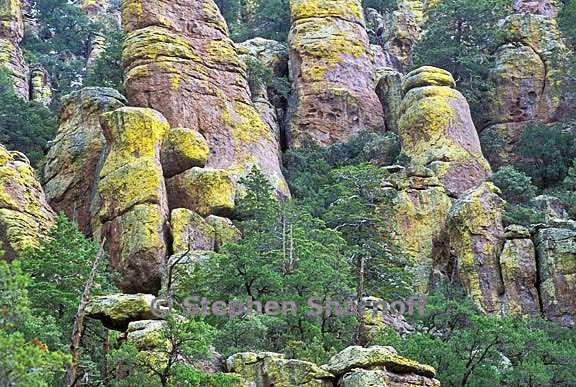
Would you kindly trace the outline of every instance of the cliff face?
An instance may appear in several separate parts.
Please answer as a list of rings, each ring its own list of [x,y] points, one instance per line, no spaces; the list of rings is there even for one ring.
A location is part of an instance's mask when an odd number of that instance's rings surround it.
[[[25,99],[29,98],[28,70],[24,61],[23,55],[19,46],[24,34],[24,26],[22,12],[22,4],[20,0],[11,0],[0,3],[0,66],[4,66],[7,70],[13,81],[17,92]]]

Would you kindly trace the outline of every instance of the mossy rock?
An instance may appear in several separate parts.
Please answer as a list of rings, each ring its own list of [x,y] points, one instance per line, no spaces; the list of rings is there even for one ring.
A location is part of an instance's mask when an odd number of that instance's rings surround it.
[[[161,161],[165,177],[171,177],[181,173],[193,167],[203,167],[207,165],[209,154],[209,148],[206,139],[198,132],[194,130],[186,128],[171,128],[161,150]]]
[[[215,228],[207,222],[199,215],[193,211],[182,208],[178,208],[171,211],[171,223],[173,239],[172,250],[176,254],[188,251],[201,250],[214,250],[215,242]]]

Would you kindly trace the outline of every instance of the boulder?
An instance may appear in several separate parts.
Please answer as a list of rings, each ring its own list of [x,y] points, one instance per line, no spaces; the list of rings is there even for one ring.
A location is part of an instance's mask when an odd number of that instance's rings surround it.
[[[155,300],[155,296],[147,294],[135,294],[131,295],[125,294],[115,294],[105,296],[93,297],[86,306],[86,314],[87,317],[99,320],[109,329],[124,332],[128,329],[129,324],[134,321],[143,320],[157,320],[158,318],[153,310],[153,304]]]
[[[421,167],[404,169],[392,174],[384,182],[383,198],[379,206],[381,218],[386,220],[387,225],[386,234],[387,239],[397,251],[408,259],[412,267],[415,287],[424,293],[428,290],[430,276],[436,259],[445,254],[447,218],[452,202],[442,185],[431,169]]]
[[[542,228],[537,228],[534,235],[539,279],[539,288],[544,317],[567,326],[574,326],[576,311],[576,226],[572,221],[565,224],[552,224]]]
[[[135,108],[122,108],[102,115],[101,120],[109,150],[99,175],[96,198],[92,206],[93,222],[97,239],[106,241],[112,267],[121,273],[120,288],[127,293],[149,292],[154,293],[160,289],[161,270],[167,255],[167,236],[168,204],[160,157],[161,145],[170,128],[165,118],[158,112],[151,109]]]
[[[196,212],[202,216],[207,216],[212,214],[221,215],[225,215],[230,214],[234,207],[236,194],[236,186],[233,178],[228,170],[221,169],[201,168],[195,167],[171,178],[166,181],[168,191],[170,208],[186,208]]]
[[[197,250],[214,250],[215,240],[215,229],[198,214],[188,209],[178,208],[171,211],[172,243],[172,250],[175,254]]]
[[[288,63],[289,59],[288,50],[286,44],[273,40],[257,37],[237,44],[236,45],[238,51],[242,58],[249,56],[257,59],[267,68],[272,70],[275,75],[279,76],[288,75]]]
[[[449,213],[448,224],[449,240],[459,280],[467,293],[480,308],[488,313],[499,313],[503,310],[501,297],[504,292],[504,285],[500,270],[499,258],[504,242],[504,229],[502,223],[505,202],[500,197],[500,190],[491,183],[485,183],[477,188],[469,191],[456,201]]]
[[[383,370],[393,373],[402,374],[407,374],[411,373],[428,378],[435,378],[436,372],[434,368],[430,366],[421,364],[398,355],[396,350],[392,347],[377,346],[373,346],[366,348],[358,346],[352,346],[345,349],[331,358],[328,363],[320,367],[338,377],[345,375],[356,369]]]
[[[227,359],[226,363],[228,372],[232,372],[241,376],[249,385],[253,385],[257,387],[264,387],[268,386],[283,387],[301,386],[310,387],[334,387],[332,380],[334,376],[316,365],[312,363],[304,361],[292,359],[285,359],[284,355],[280,354],[266,352],[262,353],[247,352],[233,355]]]
[[[123,107],[126,101],[123,96],[113,89],[107,88],[84,88],[63,98],[60,114],[60,125],[55,138],[52,142],[44,163],[42,171],[42,181],[47,198],[51,206],[57,211],[76,221],[81,231],[88,235],[91,234],[91,219],[90,208],[97,178],[106,143],[99,118],[102,113],[108,112]]]
[[[234,226],[233,222],[229,219],[212,215],[206,218],[206,222],[214,228],[215,232],[215,250],[218,251],[224,244],[231,243],[235,243],[239,242],[242,237],[240,230]]]
[[[450,73],[444,70],[426,66],[413,71],[406,76],[403,83],[403,98],[400,111],[399,134],[401,138],[403,154],[410,159],[410,165],[425,166],[434,170],[449,194],[456,197],[470,189],[478,186],[487,180],[491,174],[491,167],[483,156],[479,140],[466,99],[454,87],[455,83]]]
[[[205,167],[208,161],[210,151],[206,139],[198,132],[194,130],[186,128],[171,128],[163,144],[161,152],[161,161],[165,177],[169,178],[184,172],[194,167]]]
[[[190,294],[190,281],[194,280],[194,275],[199,265],[209,261],[211,252],[209,251],[196,250],[188,252],[184,251],[175,254],[170,257],[163,271],[162,284],[160,294],[167,296],[174,297],[180,301],[187,297],[195,295]]]
[[[8,151],[4,146],[0,145],[0,249],[3,253],[3,259],[10,261],[16,258],[27,248],[37,246],[40,240],[47,235],[48,231],[54,224],[55,214],[48,204],[44,193],[33,168],[24,154],[14,151]]]
[[[210,148],[207,167],[227,171],[234,181],[248,173],[254,165],[261,169],[279,193],[288,196],[289,192],[280,168],[279,146],[274,134],[261,118],[251,101],[245,68],[228,33],[225,21],[213,0],[155,1],[128,0],[123,2],[123,24],[126,35],[123,53],[126,94],[131,105],[156,109],[164,115],[172,127],[182,127],[198,130],[206,139]]]
[[[400,109],[402,98],[402,81],[403,77],[401,73],[389,68],[383,68],[378,71],[377,76],[379,80],[376,87],[376,92],[383,107],[386,131],[398,132],[398,125],[400,117]]]
[[[508,226],[505,231],[506,241],[500,257],[500,268],[506,297],[505,314],[526,315],[536,317],[540,315],[540,304],[538,290],[538,276],[537,272],[535,248],[528,230],[520,226]]]
[[[362,130],[377,132],[384,132],[384,127],[382,107],[375,92],[374,67],[371,48],[366,30],[361,0],[291,0],[292,25],[289,37],[290,67],[290,76],[292,83],[292,95],[290,99],[287,120],[290,146],[300,146],[306,138],[310,138],[317,143],[325,146],[345,141]]]
[[[344,375],[340,380],[338,386],[341,387],[363,387],[367,386],[376,387],[400,387],[411,386],[434,387],[439,387],[440,383],[438,380],[413,373],[403,373],[399,374],[387,371],[388,370],[375,370],[355,369]]]

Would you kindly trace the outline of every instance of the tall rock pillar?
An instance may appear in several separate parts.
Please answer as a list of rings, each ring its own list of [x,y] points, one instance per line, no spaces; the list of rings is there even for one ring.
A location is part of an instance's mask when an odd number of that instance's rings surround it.
[[[24,26],[21,7],[22,5],[20,0],[0,1],[0,68],[4,67],[12,79],[17,93],[25,99],[29,99],[28,73],[21,50],[19,46],[24,34]]]
[[[289,193],[280,169],[279,148],[274,134],[261,118],[251,101],[245,68],[228,33],[227,25],[213,0],[160,0],[156,1],[126,0],[123,4],[123,21],[126,37],[123,54],[126,94],[131,105],[154,108],[165,116],[172,127],[183,127],[197,130],[206,137],[211,151],[208,163],[209,168],[227,169],[236,177],[244,175],[254,166],[259,167],[281,193]]]
[[[293,89],[288,115],[290,142],[298,147],[307,136],[318,144],[327,145],[344,141],[364,129],[376,132],[384,131],[384,124],[382,107],[375,92],[374,67],[362,8],[360,0],[291,0],[292,26],[289,38],[290,64],[290,73]]]

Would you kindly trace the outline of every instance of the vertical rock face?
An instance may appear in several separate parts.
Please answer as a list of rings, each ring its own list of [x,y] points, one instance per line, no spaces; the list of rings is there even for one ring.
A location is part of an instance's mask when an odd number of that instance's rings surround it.
[[[567,326],[574,326],[576,313],[576,226],[573,222],[569,222],[565,225],[559,224],[537,230],[534,238],[537,255],[537,260],[540,283],[540,291],[543,313],[546,318],[559,322]]]
[[[466,99],[455,88],[455,83],[450,73],[441,69],[430,67],[423,67],[410,73],[405,77],[403,85],[403,98],[400,111],[399,134],[401,138],[403,152],[410,160],[411,164],[429,167],[435,171],[449,194],[456,196],[483,183],[491,175],[491,168],[482,154],[479,140]]]
[[[402,98],[402,74],[390,68],[383,68],[378,70],[377,75],[379,79],[376,88],[376,92],[383,107],[385,120],[385,125],[386,131],[398,132],[398,126],[400,115],[400,109]]]
[[[52,101],[52,89],[49,75],[47,71],[41,67],[35,67],[30,70],[30,100],[40,103],[45,106],[49,106]]]
[[[17,93],[25,99],[29,98],[28,73],[19,44],[23,38],[24,28],[21,5],[21,0],[6,0],[0,3],[0,67],[5,67],[12,78]]]
[[[500,257],[500,265],[506,297],[506,312],[518,315],[526,315],[535,317],[540,315],[540,304],[537,286],[538,280],[535,249],[528,230],[519,226],[511,226],[506,229],[505,237],[506,241]]]
[[[454,205],[449,214],[449,233],[450,245],[455,258],[456,266],[459,279],[464,288],[478,306],[488,313],[501,313],[501,297],[505,291],[500,269],[499,257],[504,239],[504,232],[502,224],[502,218],[504,210],[504,202],[499,196],[499,190],[491,183],[485,183],[479,187],[466,193]]]
[[[43,185],[50,205],[58,212],[62,212],[71,219],[76,220],[80,228],[85,234],[90,235],[91,229],[91,217],[90,208],[97,178],[99,166],[106,146],[106,141],[100,123],[100,115],[105,112],[111,111],[122,107],[126,101],[117,91],[107,88],[86,88],[71,94],[63,99],[60,114],[60,125],[56,136],[46,157],[43,169]]]
[[[299,146],[307,136],[320,145],[327,145],[345,141],[363,129],[381,133],[384,129],[382,107],[375,93],[374,67],[360,0],[291,0],[292,26],[289,38],[290,66],[290,74],[293,86],[293,91],[288,112],[289,138],[292,145]]]
[[[5,147],[0,145],[0,248],[4,253],[3,258],[9,260],[15,259],[24,250],[29,247],[36,246],[43,235],[45,235],[54,222],[54,213],[47,203],[44,193],[35,173],[26,156],[18,152],[7,151]]]
[[[102,115],[101,120],[104,133],[109,149],[106,159],[100,172],[96,198],[92,210],[96,237],[101,240],[105,238],[112,266],[122,274],[120,288],[127,293],[145,292],[155,293],[160,287],[161,273],[167,254],[167,238],[168,204],[160,157],[161,145],[170,128],[165,118],[159,113],[151,109],[135,108],[122,108]]]
[[[445,235],[447,216],[452,203],[441,184],[430,169],[422,168],[416,169],[411,168],[393,174],[385,183],[384,197],[379,210],[389,226],[388,233],[392,243],[401,253],[406,256],[414,267],[415,283],[419,291],[426,292],[435,256],[442,254],[442,249],[445,242]]]
[[[494,55],[494,66],[489,73],[489,79],[492,83],[492,88],[488,93],[488,112],[482,125],[482,136],[488,140],[497,138],[505,147],[490,155],[491,163],[502,164],[515,161],[519,156],[514,153],[514,146],[528,125],[535,123],[549,123],[557,120],[573,110],[574,93],[572,85],[574,81],[571,77],[570,65],[567,60],[572,54],[561,37],[555,16],[557,12],[554,2],[546,0],[529,1],[519,0],[514,3],[515,12],[500,22],[498,28],[502,28],[501,43]]]
[[[230,170],[233,176],[241,176],[255,165],[262,169],[279,191],[288,194],[288,190],[280,169],[278,146],[274,135],[263,121],[251,101],[244,67],[228,34],[227,26],[216,5],[212,0],[145,1],[141,0],[128,0],[123,2],[123,25],[127,34],[123,54],[126,92],[130,103],[136,106],[153,108],[161,112],[173,127],[184,127],[198,130],[207,139],[211,152],[207,167]]]

